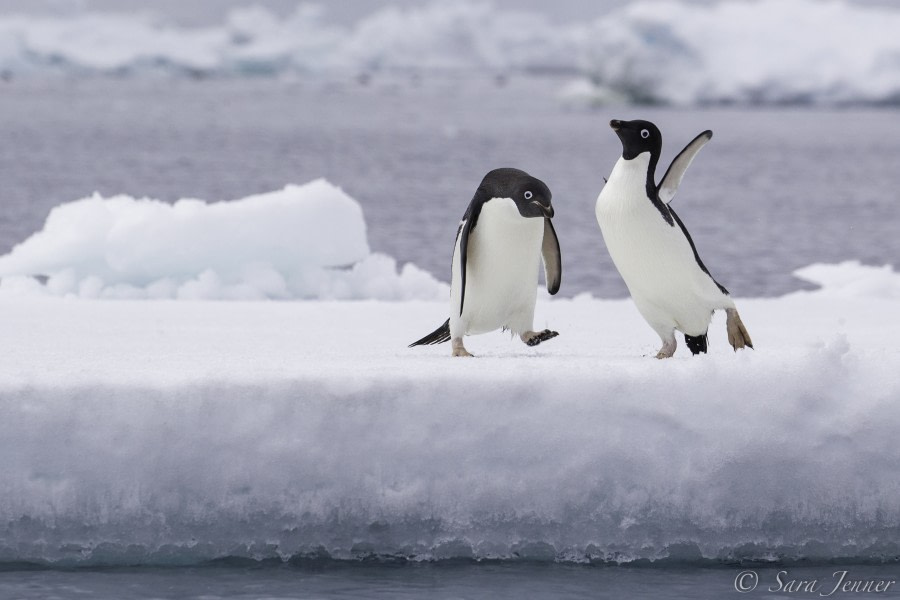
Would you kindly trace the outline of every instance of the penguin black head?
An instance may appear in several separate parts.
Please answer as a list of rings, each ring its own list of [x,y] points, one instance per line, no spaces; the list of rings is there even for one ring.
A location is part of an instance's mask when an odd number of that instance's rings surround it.
[[[551,204],[552,195],[545,183],[521,170],[510,168],[501,168],[493,170],[486,174],[479,187],[479,192],[485,195],[485,199],[498,198],[509,198],[514,201],[522,217],[530,218],[534,217],[553,218],[554,210]]]
[[[624,121],[612,120],[609,125],[617,134],[623,146],[623,151],[622,155],[624,159],[630,160],[645,152],[651,152],[651,159],[659,157],[662,141],[661,133],[653,123],[643,120]]]

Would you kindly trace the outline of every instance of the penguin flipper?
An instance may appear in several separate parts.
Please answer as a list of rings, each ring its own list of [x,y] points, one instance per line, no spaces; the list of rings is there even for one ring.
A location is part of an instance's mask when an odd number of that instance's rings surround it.
[[[544,218],[544,232],[541,251],[545,269],[545,278],[548,291],[551,295],[555,295],[559,290],[561,282],[561,253],[557,235],[550,219]]]
[[[459,244],[459,249],[460,255],[459,259],[460,281],[460,300],[459,315],[462,316],[465,298],[467,270],[468,248],[468,243],[472,220],[470,218],[463,221],[459,229],[458,235],[460,239]]]
[[[449,317],[446,322],[431,333],[407,346],[412,347],[420,345],[433,345],[443,343],[450,340]]]
[[[459,264],[461,282],[459,315],[462,316],[465,297],[469,236],[476,226],[483,205],[487,198],[486,192],[480,187],[479,187],[468,207],[458,230],[459,246],[460,257]]]
[[[687,169],[698,152],[712,137],[712,131],[706,130],[697,136],[675,157],[662,179],[657,189],[657,197],[665,204],[669,204],[676,194],[682,179]]]

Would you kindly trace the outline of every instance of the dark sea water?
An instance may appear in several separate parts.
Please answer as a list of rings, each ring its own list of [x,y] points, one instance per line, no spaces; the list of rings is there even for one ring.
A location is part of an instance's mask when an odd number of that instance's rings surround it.
[[[804,286],[790,272],[811,263],[856,259],[875,265],[900,263],[900,167],[900,111],[884,109],[588,107],[559,100],[564,78],[515,77],[501,80],[480,76],[471,78],[415,78],[298,82],[271,80],[69,79],[13,80],[0,84],[0,203],[0,251],[4,252],[40,228],[51,207],[98,191],[104,195],[123,193],[172,201],[185,197],[225,201],[323,177],[342,187],[364,206],[372,249],[418,264],[446,281],[456,225],[483,175],[493,167],[517,166],[544,180],[552,190],[564,260],[563,295],[590,292],[597,296],[620,297],[626,292],[605,251],[593,213],[595,199],[620,153],[619,142],[606,123],[612,118],[646,118],[658,123],[665,139],[659,177],[675,154],[702,129],[713,129],[714,138],[692,165],[674,202],[713,275],[737,296],[776,296]]]
[[[880,566],[839,566],[756,568],[631,568],[520,564],[458,565],[425,565],[392,566],[376,565],[326,567],[314,570],[285,567],[240,568],[122,569],[99,571],[50,572],[34,571],[0,573],[0,596],[5,599],[40,600],[59,598],[68,600],[171,599],[209,600],[310,599],[360,599],[383,600],[406,599],[451,600],[495,599],[500,600],[628,600],[659,599],[676,600],[746,598],[899,598],[900,567],[895,564]],[[854,592],[868,583],[871,591],[880,583],[884,591]]]

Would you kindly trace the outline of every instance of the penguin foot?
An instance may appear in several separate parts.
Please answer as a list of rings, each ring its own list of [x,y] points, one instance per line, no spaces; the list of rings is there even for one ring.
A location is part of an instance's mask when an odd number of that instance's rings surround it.
[[[463,342],[461,338],[454,338],[452,341],[452,357],[472,357],[474,356],[465,349]]]
[[[676,350],[677,346],[677,342],[673,336],[671,340],[664,340],[662,348],[658,352],[655,357],[657,359],[662,359],[671,358],[674,354]]]
[[[726,310],[726,324],[729,344],[730,343],[735,351],[747,347],[753,349],[752,341],[736,309],[730,308]]]
[[[527,346],[536,346],[543,342],[558,336],[558,332],[546,329],[540,332],[528,331],[521,334],[520,338]]]

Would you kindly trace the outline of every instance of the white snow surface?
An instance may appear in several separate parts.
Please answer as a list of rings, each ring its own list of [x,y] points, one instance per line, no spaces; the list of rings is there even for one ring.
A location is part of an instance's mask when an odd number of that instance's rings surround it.
[[[497,9],[488,3],[459,1],[381,8],[349,27],[330,24],[326,9],[303,3],[285,19],[257,6],[233,11],[223,24],[201,28],[181,28],[149,15],[118,15],[84,12],[62,18],[0,16],[0,70],[8,75],[59,72],[71,77],[98,74],[135,75],[150,73],[232,76],[268,74],[306,77],[355,75],[361,73],[439,73],[469,71],[496,73],[568,72],[589,78],[598,89],[588,94],[593,101],[619,99],[687,104],[702,103],[897,103],[900,99],[900,13],[895,6],[867,6],[839,0],[726,0],[710,4],[671,0],[642,0],[582,22],[561,24],[535,13]]]
[[[815,264],[795,271],[794,276],[827,289],[830,294],[846,297],[864,298],[869,297],[888,299],[900,299],[900,279],[890,265],[879,267],[862,265],[856,261],[850,261],[839,264]]]
[[[721,314],[712,323],[709,355],[692,358],[682,344],[673,360],[655,361],[658,340],[628,300],[539,299],[535,324],[559,330],[561,336],[532,349],[500,332],[468,338],[475,359],[450,358],[450,346],[405,347],[445,320],[445,301],[361,301],[251,302],[92,300],[71,296],[0,294],[0,562],[31,561],[59,564],[192,564],[219,557],[356,559],[378,557],[424,560],[459,558],[590,562],[895,558],[900,555],[900,407],[900,329],[896,297],[900,273],[847,263],[806,268],[803,277],[824,283],[824,289],[773,299],[736,301],[757,349],[732,353]]]
[[[105,199],[98,195],[58,206],[51,211],[43,228],[0,258],[0,291],[8,293],[74,295],[86,298],[229,299],[246,300],[308,298],[343,299],[371,298],[393,300],[447,298],[450,288],[409,263],[399,271],[393,258],[370,252],[366,236],[366,225],[360,205],[337,187],[321,179],[300,186],[288,185],[282,190],[226,202],[209,203],[189,198],[170,204],[155,200],[118,196]],[[32,276],[49,277],[44,286]]]

